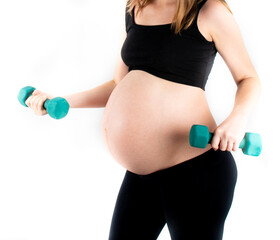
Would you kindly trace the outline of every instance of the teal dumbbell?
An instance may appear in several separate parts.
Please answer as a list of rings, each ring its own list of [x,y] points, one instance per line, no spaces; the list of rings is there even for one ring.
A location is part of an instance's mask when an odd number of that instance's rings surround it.
[[[43,105],[47,112],[48,112],[49,116],[55,119],[60,119],[66,116],[69,110],[69,104],[66,100],[66,99],[60,97],[56,97],[56,98],[46,100]],[[29,96],[31,96],[35,88],[30,86],[26,86],[20,90],[17,97],[19,101],[23,106],[28,107],[25,103],[25,102]]]
[[[209,142],[210,143],[212,141],[213,133],[210,133],[207,126],[201,125],[193,125],[191,128],[189,137],[190,145],[194,147],[203,148],[205,148]],[[254,156],[259,156],[261,152],[262,148],[262,143],[260,134],[246,132],[244,137],[241,142],[239,146],[242,150],[244,154]]]

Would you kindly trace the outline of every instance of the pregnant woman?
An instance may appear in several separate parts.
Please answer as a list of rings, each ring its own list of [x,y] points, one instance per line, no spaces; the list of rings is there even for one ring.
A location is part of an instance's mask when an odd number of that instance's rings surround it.
[[[167,224],[172,240],[222,240],[224,224],[232,203],[237,176],[237,170],[235,161],[230,151],[236,151],[245,133],[246,124],[258,100],[261,90],[261,83],[248,55],[238,27],[228,6],[224,0],[128,0],[126,4],[124,37],[113,80],[89,90],[65,96],[71,108],[96,107],[105,107],[102,123],[104,139],[112,156],[127,170],[117,198],[109,235],[109,240],[153,240],[157,238],[165,224]],[[210,111],[205,94],[205,86],[217,52],[221,55],[231,72],[237,88],[234,106],[227,118],[218,127]],[[193,124],[205,124],[214,135],[212,142],[204,149],[189,146],[189,131]],[[53,97],[37,89],[25,103],[39,115],[45,115],[46,111],[42,108],[44,100]],[[216,86],[216,92],[224,90]]]

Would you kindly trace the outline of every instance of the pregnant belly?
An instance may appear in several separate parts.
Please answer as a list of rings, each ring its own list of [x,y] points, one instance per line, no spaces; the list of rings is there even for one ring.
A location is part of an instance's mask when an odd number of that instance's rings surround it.
[[[135,70],[130,72],[117,84],[110,97],[105,108],[102,120],[102,130],[103,136],[112,155],[121,165],[130,171],[139,174],[147,174],[172,166],[181,162],[192,158],[208,150],[212,146],[208,145],[206,149],[200,149],[191,147],[188,140],[190,128],[193,124],[201,124],[209,126],[209,130],[213,130],[216,126],[215,122],[211,114],[203,91],[198,88],[167,81],[140,70]]]

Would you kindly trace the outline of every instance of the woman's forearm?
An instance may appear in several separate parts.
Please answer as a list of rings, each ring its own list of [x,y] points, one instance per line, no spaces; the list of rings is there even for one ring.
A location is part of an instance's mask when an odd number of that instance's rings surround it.
[[[248,120],[258,101],[261,93],[261,85],[260,81],[258,77],[253,77],[242,80],[238,85],[238,88],[236,92],[234,106],[232,111],[230,115],[238,116]]]
[[[70,108],[96,108],[105,107],[108,100],[112,92],[116,85],[115,81],[111,80],[103,84],[91,89],[76,93],[64,96],[62,97],[66,99],[70,106]]]

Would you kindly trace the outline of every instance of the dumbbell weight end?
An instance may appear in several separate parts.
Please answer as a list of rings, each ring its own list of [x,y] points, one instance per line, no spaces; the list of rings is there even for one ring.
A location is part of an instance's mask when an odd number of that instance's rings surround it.
[[[50,117],[54,118],[55,119],[60,119],[66,116],[68,112],[70,107],[68,102],[64,98],[60,97],[56,97],[52,99],[47,99],[44,103],[44,107],[47,111]]]
[[[35,91],[35,88],[30,86],[25,86],[27,87],[22,88],[19,92],[17,96],[18,100],[21,104],[22,105],[26,107],[28,107],[25,103],[26,99],[32,95],[33,91]]]

